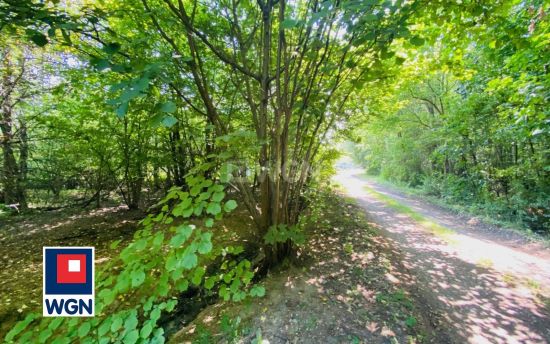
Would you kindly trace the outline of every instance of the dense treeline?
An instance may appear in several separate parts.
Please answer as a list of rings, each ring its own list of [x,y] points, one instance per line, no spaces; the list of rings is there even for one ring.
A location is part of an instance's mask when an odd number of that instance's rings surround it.
[[[175,125],[169,130],[152,122],[145,105],[136,105],[136,110],[123,117],[117,117],[105,102],[105,90],[113,81],[82,70],[87,67],[69,54],[56,55],[35,50],[33,55],[29,55],[29,50],[14,48],[15,42],[6,41],[4,47],[4,82],[8,85],[13,84],[13,91],[4,102],[3,125],[3,193],[5,204],[24,209],[29,202],[32,206],[78,204],[84,206],[92,204],[99,206],[103,199],[107,200],[111,194],[132,209],[142,205],[142,195],[157,190],[166,190],[174,185],[183,185],[183,176],[194,166],[194,157],[205,155],[204,144],[199,141],[192,145],[185,144],[185,133],[182,125]],[[74,64],[70,70],[65,66],[60,70],[55,66],[62,63]],[[144,99],[143,104],[150,100]]]
[[[406,62],[396,83],[386,84],[387,91],[379,93],[369,110],[372,116],[355,132],[360,144],[354,147],[356,156],[366,167],[369,172],[422,189],[428,194],[444,198],[450,203],[469,206],[472,210],[503,220],[522,223],[538,231],[550,231],[550,142],[549,138],[550,126],[548,103],[549,92],[548,9],[543,6],[520,4],[502,8],[494,14],[490,23],[470,30],[462,37],[452,33],[435,39],[436,45],[418,51],[414,59]]]

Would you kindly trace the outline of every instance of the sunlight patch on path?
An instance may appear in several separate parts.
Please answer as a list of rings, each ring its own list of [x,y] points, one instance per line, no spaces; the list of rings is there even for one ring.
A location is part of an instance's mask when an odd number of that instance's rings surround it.
[[[456,243],[451,237],[457,233],[451,229],[429,220],[425,217],[411,209],[411,208],[396,201],[390,197],[376,191],[367,185],[368,186],[363,187],[371,194],[378,199],[382,201],[392,208],[408,216],[430,231],[433,234],[450,243]]]

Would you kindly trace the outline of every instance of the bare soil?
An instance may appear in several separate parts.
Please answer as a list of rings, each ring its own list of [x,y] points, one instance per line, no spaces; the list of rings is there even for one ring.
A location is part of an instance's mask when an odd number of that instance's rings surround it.
[[[171,343],[256,342],[261,339],[270,343],[408,343],[427,342],[440,343],[445,340],[433,327],[430,320],[432,316],[430,308],[424,307],[425,302],[418,299],[418,292],[407,269],[401,263],[399,252],[393,251],[389,242],[381,236],[368,224],[361,208],[335,195],[327,195],[323,202],[326,206],[320,215],[319,220],[309,226],[307,245],[300,250],[298,260],[268,275],[261,283],[266,286],[266,297],[239,304],[231,303],[220,303],[204,309],[193,322],[184,327],[171,339]],[[232,332],[228,330],[227,318],[233,323]]]

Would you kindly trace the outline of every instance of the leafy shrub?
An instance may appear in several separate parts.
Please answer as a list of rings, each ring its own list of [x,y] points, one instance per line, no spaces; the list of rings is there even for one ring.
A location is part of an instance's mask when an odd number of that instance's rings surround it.
[[[290,226],[290,227],[285,224],[280,224],[277,226],[273,226],[269,228],[263,240],[268,244],[273,245],[277,243],[283,243],[289,241],[289,240],[297,244],[303,244],[305,241],[305,237],[303,233],[298,226]]]
[[[239,261],[235,259],[242,251],[242,247],[214,247],[211,228],[216,220],[220,220],[224,213],[232,211],[237,205],[234,200],[225,200],[225,184],[230,179],[222,175],[219,182],[215,182],[199,174],[185,178],[190,191],[184,191],[180,188],[172,188],[163,200],[156,205],[162,209],[156,214],[151,214],[141,221],[142,228],[135,233],[133,242],[123,249],[118,258],[100,269],[96,278],[96,318],[43,318],[33,312],[12,328],[5,338],[6,342],[70,343],[76,341],[84,343],[107,343],[112,342],[135,343],[139,342],[164,343],[164,330],[159,324],[162,313],[169,313],[175,309],[180,294],[192,289],[201,289],[210,294],[216,293],[225,300],[241,301],[249,296],[262,297],[266,291],[261,286],[250,286],[254,274],[250,262],[245,259]],[[198,228],[189,222],[191,217],[204,219],[204,228]],[[112,249],[120,243],[113,242]]]

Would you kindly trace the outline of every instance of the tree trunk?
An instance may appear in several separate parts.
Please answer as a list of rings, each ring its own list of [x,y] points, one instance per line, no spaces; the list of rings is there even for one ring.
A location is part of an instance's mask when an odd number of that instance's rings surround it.
[[[20,126],[19,130],[20,132],[20,138],[21,142],[19,150],[19,173],[18,178],[19,196],[19,202],[22,209],[27,209],[27,203],[25,191],[26,191],[26,186],[28,167],[28,142],[27,127],[25,121],[22,119],[19,120]]]
[[[18,165],[15,155],[12,142],[13,140],[13,125],[12,110],[9,106],[5,105],[2,110],[2,120],[0,124],[0,128],[2,133],[3,167],[4,204],[18,204],[19,209],[25,209],[27,205],[23,183],[26,175],[27,156],[28,156],[26,144],[26,130],[25,133],[25,141],[21,146],[21,158],[20,165]]]
[[[1,145],[3,153],[3,172],[2,179],[4,186],[4,200],[5,204],[18,204],[19,209],[25,209],[27,206],[24,184],[26,177],[28,152],[26,127],[22,121],[21,134],[20,159],[20,164],[18,164],[15,156],[13,143],[14,133],[14,105],[23,98],[23,95],[16,95],[15,91],[18,85],[23,78],[25,71],[23,57],[18,63],[13,63],[9,50],[4,56],[4,61],[2,61],[4,69],[4,73],[0,87],[0,107],[1,115],[0,119]]]

